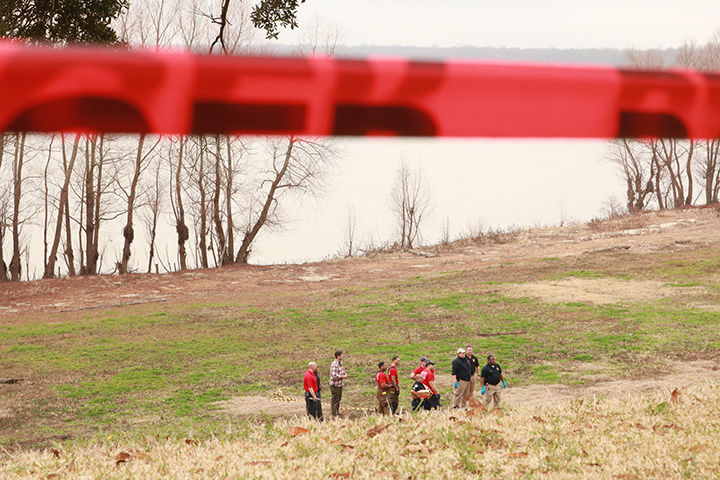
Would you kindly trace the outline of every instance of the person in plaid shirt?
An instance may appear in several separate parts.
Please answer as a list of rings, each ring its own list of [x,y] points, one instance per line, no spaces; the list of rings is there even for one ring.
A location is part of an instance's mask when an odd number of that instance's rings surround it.
[[[339,350],[335,352],[335,359],[332,363],[330,369],[330,379],[329,383],[331,391],[331,416],[334,417],[340,416],[339,411],[340,402],[342,397],[342,392],[344,383],[344,379],[348,376],[344,370],[342,363],[344,356],[343,351]]]

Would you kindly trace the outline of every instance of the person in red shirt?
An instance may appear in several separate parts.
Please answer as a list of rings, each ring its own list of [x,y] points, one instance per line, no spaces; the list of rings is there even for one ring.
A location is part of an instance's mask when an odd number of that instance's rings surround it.
[[[426,368],[428,360],[426,357],[422,357],[420,361],[420,365],[411,373],[410,378],[415,381],[420,382],[422,381],[421,376],[422,373]]]
[[[400,360],[398,356],[393,356],[389,369],[387,374],[391,388],[389,394],[389,400],[391,413],[395,414],[397,410],[399,402],[399,380],[398,376],[397,367],[400,363]]]
[[[440,406],[439,399],[439,392],[435,385],[435,362],[431,361],[426,361],[427,367],[422,373],[422,381],[423,385],[432,392],[432,395],[425,403],[428,409],[436,409]]]
[[[315,418],[319,420],[323,420],[322,406],[321,405],[320,387],[317,374],[317,366],[315,362],[310,362],[303,379],[303,387],[305,392],[306,412],[308,416]]]
[[[378,362],[378,371],[375,378],[378,385],[377,395],[378,401],[378,413],[382,415],[386,415],[390,413],[390,408],[388,394],[391,388],[391,384],[385,372],[386,370],[385,361]]]

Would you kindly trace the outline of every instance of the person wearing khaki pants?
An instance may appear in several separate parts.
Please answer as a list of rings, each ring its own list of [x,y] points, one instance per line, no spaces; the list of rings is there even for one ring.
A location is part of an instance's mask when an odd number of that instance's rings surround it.
[[[455,389],[453,403],[453,408],[460,408],[465,407],[469,396],[469,391],[470,381],[472,377],[472,371],[470,363],[466,358],[466,350],[460,347],[457,351],[457,356],[452,363],[452,375]]]
[[[486,406],[489,410],[492,406],[496,408],[500,406],[502,385],[500,384],[496,385],[486,384],[485,387],[485,394]]]
[[[476,379],[480,379],[480,368],[479,361],[478,357],[473,355],[473,351],[472,346],[468,345],[465,347],[466,353],[466,359],[470,362],[472,371],[471,376],[468,395],[468,399],[474,397],[475,386],[476,384]]]
[[[490,354],[487,358],[488,362],[483,368],[481,372],[481,384],[482,392],[485,396],[485,403],[489,409],[492,403],[495,407],[500,407],[501,391],[505,384],[500,365],[496,363],[494,355]]]

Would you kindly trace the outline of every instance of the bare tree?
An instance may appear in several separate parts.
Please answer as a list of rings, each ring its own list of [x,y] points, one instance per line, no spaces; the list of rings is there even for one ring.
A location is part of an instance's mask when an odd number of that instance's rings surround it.
[[[48,154],[43,174],[43,183],[44,181],[43,190],[44,209],[43,224],[43,265],[47,265],[48,251],[48,234],[49,212],[49,195],[48,174],[53,155],[53,145],[55,134],[52,134],[48,148]]]
[[[72,232],[70,220],[70,212],[69,193],[66,191],[63,197],[62,195],[60,201],[65,203],[64,207],[65,227],[65,232],[66,234],[64,256],[65,258],[69,276],[73,277],[76,276],[74,261],[74,255],[72,245]],[[65,171],[65,175],[68,182],[72,176],[72,172],[74,167],[75,159],[77,155],[78,135],[75,142],[73,156],[71,164],[67,166],[66,158],[63,156],[63,167]]]
[[[654,191],[653,179],[655,175],[655,163],[646,159],[644,150],[641,143],[622,138],[611,142],[612,148],[610,160],[618,165],[622,176],[626,183],[626,203],[628,211],[640,211],[645,208]]]
[[[131,254],[131,245],[134,239],[134,233],[133,222],[138,183],[142,174],[145,170],[149,163],[148,159],[160,142],[159,138],[146,152],[144,147],[146,136],[143,134],[139,136],[137,150],[133,167],[129,188],[125,188],[120,181],[118,185],[125,195],[126,200],[126,221],[123,230],[124,241],[121,260],[118,264],[118,273],[123,274],[128,273],[128,264]]]
[[[606,218],[610,219],[615,218],[619,216],[625,215],[628,211],[622,204],[615,196],[609,196],[605,201],[601,210],[601,212]]]
[[[154,180],[146,190],[146,200],[147,210],[143,217],[143,221],[146,227],[149,247],[149,253],[147,273],[151,273],[153,260],[155,256],[158,220],[162,209],[162,202],[161,187],[160,183],[162,162],[157,160]]]
[[[215,45],[219,42],[222,48],[223,53],[227,54],[228,52],[225,41],[225,30],[228,24],[228,11],[230,4],[230,0],[222,0],[220,15],[219,17],[210,16],[211,20],[219,26],[218,35],[212,43],[210,47],[210,53],[212,53]]]
[[[449,216],[445,216],[443,223],[441,239],[441,243],[444,245],[448,245],[450,242],[450,221]]]
[[[13,193],[13,208],[11,225],[12,231],[13,254],[9,265],[9,269],[12,281],[21,281],[21,244],[20,233],[21,225],[24,221],[21,217],[21,210],[22,190],[24,178],[23,173],[23,168],[25,164],[25,157],[26,133],[19,133],[15,135],[15,146],[12,167]]]
[[[100,224],[100,200],[102,193],[102,176],[103,170],[105,135],[92,135],[86,143],[84,173],[84,200],[86,245],[85,254],[85,268],[83,273],[90,275],[97,275],[97,263],[99,255],[98,236]]]
[[[61,135],[61,147],[63,163],[64,180],[59,194],[54,236],[48,257],[45,265],[43,278],[54,278],[55,274],[55,265],[62,232],[62,226],[68,204],[67,199],[69,192],[69,186],[74,165],[78,151],[78,146],[80,139],[80,135],[76,135],[72,146],[72,150],[69,160],[67,154],[65,136]]]
[[[623,139],[614,142],[610,160],[617,164],[627,185],[627,207],[630,212],[647,208],[653,194],[659,208],[678,208],[690,205],[694,202],[695,175],[698,168],[693,163],[698,157],[700,142],[692,140],[688,141],[673,138],[634,141]],[[628,61],[633,68],[661,68],[665,66],[665,58],[658,52],[653,50],[641,52],[633,51],[628,54]],[[703,52],[693,44],[687,43],[678,50],[675,60],[676,64],[684,67],[699,68],[703,60]]]
[[[318,16],[306,23],[302,31],[301,43],[299,48],[301,53],[307,55],[318,55],[333,56],[344,35],[338,24],[325,22]]]
[[[4,246],[5,232],[8,222],[9,205],[8,192],[4,187],[0,192],[0,282],[4,282],[9,280],[7,268],[4,258]],[[3,179],[3,166],[5,154],[6,134],[0,132],[0,180]],[[1,185],[5,185],[4,180]]]
[[[720,190],[720,139],[708,139],[702,142],[701,148],[703,153],[700,157],[697,167],[700,185],[703,187],[705,195],[705,204],[718,203],[718,194]]]
[[[9,280],[7,264],[4,259],[4,247],[5,233],[9,218],[9,210],[10,204],[7,192],[3,192],[0,195],[0,282],[5,282]]]
[[[720,192],[720,139],[716,138],[702,141],[699,146],[700,151],[696,168],[696,173],[698,176],[699,182],[705,192],[705,204],[717,203],[720,200],[718,196]],[[718,31],[708,43],[701,50],[691,57],[692,59],[693,67],[706,71],[713,72],[720,70],[720,31]]]
[[[199,225],[198,233],[199,237],[198,243],[199,247],[200,259],[202,268],[209,268],[207,253],[208,249],[207,240],[208,227],[207,226],[207,206],[206,183],[207,174],[206,169],[206,165],[207,139],[201,136],[198,140],[198,150],[197,186],[199,194],[198,202],[196,204],[198,208],[198,213],[197,218]]]
[[[353,208],[348,208],[345,230],[345,242],[343,247],[344,255],[345,257],[349,258],[354,256],[358,249],[357,245],[355,241],[356,233],[356,218],[355,213]]]
[[[397,172],[390,198],[391,208],[396,217],[400,235],[399,245],[403,248],[412,248],[420,238],[420,229],[422,222],[430,211],[431,203],[431,197],[429,188],[422,174],[422,169],[411,170],[407,163],[403,160]]]
[[[184,155],[188,140],[186,136],[181,136],[177,141],[177,165],[172,164],[173,152],[172,143],[169,151],[171,172],[174,176],[171,175],[170,180],[171,191],[170,196],[175,221],[178,247],[178,257],[181,270],[187,270],[186,251],[185,245],[189,237],[189,230],[186,224],[184,202],[182,193],[184,182],[183,172],[185,167],[183,163]]]
[[[226,203],[225,210],[227,229],[227,264],[233,261],[234,246],[235,226],[233,218],[233,199],[235,192],[235,184],[234,180],[235,176],[238,172],[237,164],[234,158],[241,157],[244,146],[240,141],[240,153],[236,156],[233,150],[231,138],[228,135],[225,140],[227,151],[227,160],[225,170],[225,197]]]
[[[332,146],[326,142],[321,143],[292,136],[287,139],[269,142],[268,148],[271,158],[270,168],[266,171],[264,180],[260,183],[262,195],[258,212],[250,208],[241,245],[238,250],[235,260],[239,263],[247,263],[251,251],[251,247],[261,229],[266,226],[279,225],[279,200],[284,192],[296,192],[302,194],[316,194],[321,190],[324,180],[323,174],[335,158],[335,152]]]
[[[225,235],[224,225],[221,217],[221,196],[224,190],[222,174],[224,162],[222,157],[220,135],[214,137],[215,143],[214,158],[214,187],[212,199],[212,204],[213,218],[218,246],[218,253],[221,265],[232,263],[233,253],[228,251],[227,238]]]

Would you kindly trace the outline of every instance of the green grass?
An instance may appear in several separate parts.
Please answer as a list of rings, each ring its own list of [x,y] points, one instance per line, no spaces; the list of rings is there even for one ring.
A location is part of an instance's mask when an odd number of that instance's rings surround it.
[[[543,279],[618,277],[661,278],[676,287],[697,286],[708,288],[714,284],[716,259],[683,259],[676,261],[652,253],[652,261],[642,257],[621,257],[613,264],[606,259],[562,258],[498,269],[447,272],[416,279],[381,283],[371,288],[346,287],[310,297],[301,293],[280,295],[275,305],[253,304],[240,293],[234,302],[185,305],[156,305],[116,311],[84,313],[75,317],[51,316],[14,324],[0,324],[0,367],[34,380],[16,411],[27,421],[0,425],[0,440],[39,442],[65,435],[74,438],[117,430],[147,433],[160,425],[168,435],[190,428],[211,433],[236,420],[219,411],[215,402],[235,396],[281,390],[289,395],[299,395],[302,374],[308,361],[317,361],[325,382],[334,349],[346,350],[346,368],[351,378],[344,396],[348,404],[372,406],[376,363],[397,354],[402,358],[401,377],[406,392],[409,384],[408,374],[423,354],[437,361],[437,374],[448,377],[456,348],[471,343],[479,357],[493,353],[515,386],[536,383],[575,383],[585,374],[580,364],[591,361],[603,374],[630,375],[637,369],[662,371],[667,359],[720,352],[720,312],[704,311],[693,306],[691,295],[640,303],[600,305],[578,302],[547,304],[530,297],[511,297],[498,293],[498,285]],[[711,289],[702,302],[718,303],[720,292]],[[441,391],[448,396],[450,385],[443,385]]]

